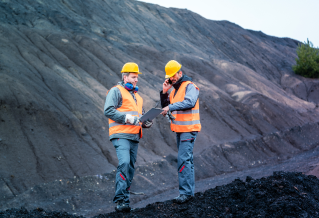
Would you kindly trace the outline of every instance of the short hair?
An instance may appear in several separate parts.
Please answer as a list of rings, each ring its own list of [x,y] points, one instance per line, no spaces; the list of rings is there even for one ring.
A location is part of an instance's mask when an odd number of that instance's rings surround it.
[[[130,73],[128,72],[124,73],[122,73],[122,79],[124,82],[124,76],[127,76],[128,77]]]

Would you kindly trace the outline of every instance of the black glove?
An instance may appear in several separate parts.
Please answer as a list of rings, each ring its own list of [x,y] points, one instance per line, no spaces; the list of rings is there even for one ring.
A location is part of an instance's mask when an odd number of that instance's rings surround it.
[[[150,128],[153,124],[153,122],[148,120],[144,121],[142,126],[145,128]]]

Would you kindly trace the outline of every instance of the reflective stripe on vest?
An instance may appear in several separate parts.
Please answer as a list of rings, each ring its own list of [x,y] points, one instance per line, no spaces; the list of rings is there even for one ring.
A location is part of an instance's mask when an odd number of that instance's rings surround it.
[[[130,125],[135,126],[132,124],[127,123],[125,124],[114,122],[111,123],[109,123],[109,128],[114,127],[112,126],[125,125]],[[130,111],[126,112],[122,112],[123,114],[138,115],[139,118],[143,116],[142,115],[135,111]],[[134,125],[136,126],[141,126],[140,122],[139,124]]]
[[[201,129],[199,110],[199,100],[197,99],[195,106],[191,109],[183,111],[176,111],[172,112],[172,114],[175,118],[174,122],[171,122],[171,130],[175,132],[185,132],[200,131]],[[199,88],[193,83],[189,81],[186,81],[182,83],[175,96],[174,95],[176,90],[174,89],[170,94],[170,103],[172,104],[174,103],[183,101],[185,97],[186,89],[187,85],[191,83],[195,86],[196,90],[197,89]]]
[[[133,116],[141,117],[142,115],[142,111],[143,99],[136,93],[134,93],[136,98],[137,103],[129,91],[128,91],[123,87],[119,85],[115,86],[116,87],[120,90],[122,98],[122,103],[121,107],[115,109],[124,115],[129,114]],[[118,123],[110,119],[109,120],[109,134],[110,136],[114,134],[120,133],[135,134],[140,134],[140,138],[142,138],[142,132],[141,123],[137,124],[137,125]]]
[[[190,114],[199,113],[199,110],[186,110],[184,111],[175,111],[171,113],[173,114]]]

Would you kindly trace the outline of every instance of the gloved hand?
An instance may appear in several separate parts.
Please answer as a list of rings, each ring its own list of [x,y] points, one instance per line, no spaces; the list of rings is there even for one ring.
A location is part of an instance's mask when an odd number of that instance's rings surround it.
[[[127,114],[125,118],[125,123],[129,123],[135,125],[139,123],[139,119],[135,116],[133,116],[129,114]]]
[[[146,128],[150,128],[153,124],[153,122],[148,120],[146,120],[145,122],[144,120],[142,127]]]

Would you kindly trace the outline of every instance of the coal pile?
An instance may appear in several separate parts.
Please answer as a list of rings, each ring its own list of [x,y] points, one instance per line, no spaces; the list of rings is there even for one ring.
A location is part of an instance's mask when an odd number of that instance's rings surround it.
[[[203,193],[198,192],[190,202],[180,205],[175,203],[171,200],[147,205],[145,208],[138,208],[129,213],[122,213],[114,212],[107,214],[101,214],[93,218],[120,217],[213,217],[217,218],[224,217],[299,217],[307,218],[314,217],[319,217],[319,181],[317,177],[311,175],[307,176],[302,173],[296,172],[283,172],[274,172],[272,176],[255,180],[248,175],[245,182],[237,178],[229,184],[222,186],[218,186]],[[39,208],[31,211],[22,208],[8,210],[0,213],[0,217],[83,217],[79,216],[71,215],[65,212],[47,212]]]
[[[96,218],[113,217],[213,217],[217,218],[224,217],[273,217],[319,217],[319,181],[317,177],[313,176],[306,176],[302,173],[288,172],[274,172],[272,176],[255,180],[251,177],[247,177],[245,182],[238,179],[227,185],[221,186],[208,190],[203,193],[196,193],[194,199],[187,204],[179,205],[172,202],[172,200],[164,202],[160,202],[148,205],[145,208],[137,209],[128,214],[124,214],[113,212],[109,214],[96,216]]]

